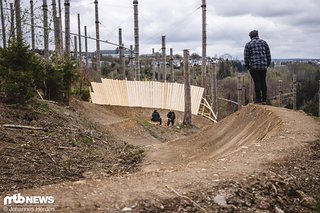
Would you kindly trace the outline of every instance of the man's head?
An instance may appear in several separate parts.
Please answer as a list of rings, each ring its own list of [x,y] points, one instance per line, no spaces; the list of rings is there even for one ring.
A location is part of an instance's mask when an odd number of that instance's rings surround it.
[[[255,37],[258,37],[258,31],[256,30],[254,30],[250,32],[249,35],[251,39]]]

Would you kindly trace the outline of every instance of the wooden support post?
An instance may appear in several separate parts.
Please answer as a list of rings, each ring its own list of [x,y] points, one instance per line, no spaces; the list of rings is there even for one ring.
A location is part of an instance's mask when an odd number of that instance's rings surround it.
[[[213,62],[211,64],[211,89],[212,103],[211,108],[212,108],[214,113],[218,116],[218,109],[217,92],[217,79],[216,64],[217,63]]]
[[[282,101],[283,97],[282,98],[283,93],[282,82],[282,80],[277,81],[279,82],[279,87],[278,85],[279,89],[279,96],[278,94],[279,107],[283,106],[282,105]]]
[[[238,110],[240,110],[242,107],[242,102],[241,104],[242,100],[241,96],[242,94],[242,84],[241,77],[239,74],[237,77],[237,95],[238,99],[237,97],[238,106]]]
[[[190,80],[189,57],[189,50],[186,49],[183,51],[184,55],[184,59],[183,63],[184,69],[184,80],[185,98],[185,102],[184,117],[183,124],[186,125],[191,125],[192,114],[191,113],[191,93]]]

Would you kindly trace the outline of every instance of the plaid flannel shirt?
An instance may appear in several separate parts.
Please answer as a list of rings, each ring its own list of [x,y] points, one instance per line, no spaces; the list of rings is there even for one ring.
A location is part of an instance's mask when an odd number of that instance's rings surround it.
[[[245,67],[249,70],[266,70],[269,66],[271,62],[271,55],[269,47],[267,43],[263,40],[257,37],[253,37],[250,42],[247,43],[245,47],[244,52]]]

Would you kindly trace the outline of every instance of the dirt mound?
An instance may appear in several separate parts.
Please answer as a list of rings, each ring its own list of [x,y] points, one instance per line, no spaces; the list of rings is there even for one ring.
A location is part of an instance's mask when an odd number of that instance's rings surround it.
[[[20,107],[10,105],[0,104],[0,192],[35,187],[67,181],[76,181],[92,175],[94,173],[97,175],[102,173],[106,176],[119,174],[136,171],[137,165],[141,160],[143,155],[143,150],[119,140],[115,140],[111,135],[98,128],[69,107],[60,106],[53,104],[39,101],[28,106]],[[7,128],[5,124],[26,126],[31,128]]]

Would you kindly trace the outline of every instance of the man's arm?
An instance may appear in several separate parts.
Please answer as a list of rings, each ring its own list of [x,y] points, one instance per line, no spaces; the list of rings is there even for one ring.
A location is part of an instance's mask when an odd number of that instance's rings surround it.
[[[246,69],[249,70],[250,68],[250,53],[249,49],[248,44],[246,44],[244,50],[244,60]]]
[[[267,63],[267,67],[269,67],[271,63],[271,54],[270,49],[267,43],[266,44],[266,49]]]

